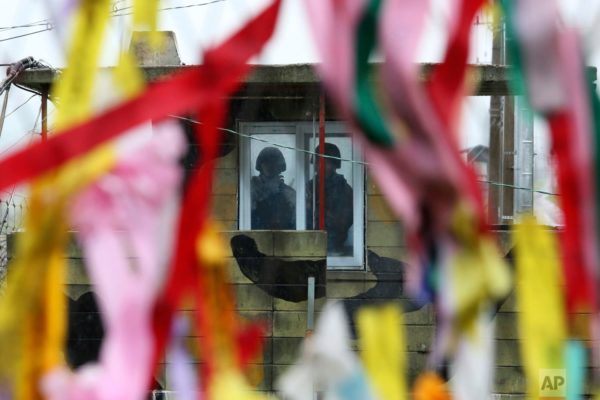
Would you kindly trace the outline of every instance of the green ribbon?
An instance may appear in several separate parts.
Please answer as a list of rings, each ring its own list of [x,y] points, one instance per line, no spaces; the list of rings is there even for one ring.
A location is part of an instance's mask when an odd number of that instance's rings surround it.
[[[374,143],[386,147],[390,147],[394,144],[394,139],[392,134],[386,125],[380,108],[375,99],[374,93],[369,81],[371,67],[369,63],[369,57],[375,47],[377,40],[377,23],[379,14],[381,7],[382,0],[370,0],[364,13],[359,23],[356,35],[356,41],[357,45],[355,63],[356,68],[354,101],[355,115],[358,123],[369,140]]]
[[[586,77],[587,82],[590,105],[592,129],[590,133],[592,137],[594,149],[594,169],[593,174],[595,178],[595,182],[596,208],[596,231],[600,239],[600,99],[592,81],[590,77]]]
[[[521,52],[514,24],[512,19],[514,10],[513,0],[501,0],[500,3],[504,12],[506,28],[506,38],[507,36],[506,45],[507,51],[510,57],[510,61],[513,67],[510,71],[511,78],[511,84],[513,93],[523,93],[523,99],[527,108],[537,113],[529,104],[528,100],[529,98],[523,71],[523,64]]]

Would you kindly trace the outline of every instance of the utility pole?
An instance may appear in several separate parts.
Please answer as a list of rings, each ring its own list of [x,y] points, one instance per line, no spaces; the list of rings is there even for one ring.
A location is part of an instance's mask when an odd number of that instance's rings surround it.
[[[514,197],[513,188],[497,184],[514,185],[514,96],[491,96],[490,103],[490,112],[489,171],[488,179],[489,179],[488,220],[489,224],[511,224],[513,219]],[[492,47],[492,65],[506,65],[506,40],[504,23],[494,24]]]

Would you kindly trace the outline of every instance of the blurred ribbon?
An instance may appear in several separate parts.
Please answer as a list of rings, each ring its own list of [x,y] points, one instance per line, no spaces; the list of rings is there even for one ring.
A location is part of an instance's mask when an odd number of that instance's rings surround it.
[[[149,39],[149,44],[154,47],[157,47],[161,45],[161,34],[157,31],[158,19],[158,8],[160,1],[158,0],[134,0],[133,22],[134,28],[139,31],[142,30],[147,30],[150,32]]]
[[[227,370],[221,372],[215,376],[214,383],[210,386],[209,397],[211,399],[224,399],[247,400],[266,400],[268,398],[248,386],[240,372],[236,370]]]
[[[183,315],[179,315],[174,321],[173,326],[173,331],[171,337],[171,341],[168,353],[168,358],[171,363],[166,372],[168,381],[169,381],[179,400],[191,400],[198,399],[198,394],[199,386],[197,382],[196,375],[193,365],[193,361],[185,344],[185,338],[189,331],[189,322]]]
[[[212,237],[215,228],[207,223],[212,185],[212,171],[219,141],[218,127],[222,125],[225,116],[227,96],[238,88],[244,75],[251,69],[247,61],[260,51],[274,31],[281,0],[275,0],[222,45],[205,53],[201,86],[206,98],[198,103],[198,117],[203,123],[197,127],[196,136],[203,150],[202,167],[198,170],[194,170],[183,200],[183,206],[180,214],[175,253],[163,293],[157,301],[154,316],[154,329],[156,340],[153,363],[156,364],[164,352],[173,318],[182,300],[190,296],[195,307],[195,327],[202,336],[198,340],[204,360],[200,381],[208,395],[221,388],[223,378],[238,379],[240,366],[249,350],[256,351],[260,350],[259,329],[250,329],[251,334],[244,334],[233,311],[223,313],[219,307],[234,303],[231,288],[224,287],[225,273],[221,260],[213,264],[215,260],[206,253],[204,242]],[[215,326],[226,330],[222,334],[215,330]]]
[[[552,154],[556,162],[561,207],[564,213],[565,226],[560,241],[561,257],[565,283],[565,300],[569,334],[573,339],[585,340],[592,339],[592,365],[597,368],[600,364],[598,301],[599,262],[598,245],[600,238],[600,180],[598,172],[600,168],[600,146],[597,134],[600,130],[600,101],[586,75],[584,59],[578,33],[572,28],[560,26],[558,5],[554,0],[546,3],[543,11],[538,13],[538,3],[532,0],[521,0],[517,3],[503,1],[508,31],[512,36],[510,49],[514,59],[518,81],[527,88],[526,94],[535,110],[543,114],[549,123],[552,141]],[[583,325],[577,323],[575,316],[582,312],[589,322]],[[571,370],[584,367],[571,365]]]
[[[432,372],[425,372],[418,376],[413,387],[413,400],[450,400],[451,396],[445,382],[436,374]]]
[[[566,344],[565,354],[566,374],[566,378],[568,382],[566,389],[566,400],[578,400],[583,399],[583,394],[585,389],[587,358],[586,349],[583,343],[577,340],[569,340]]]
[[[17,272],[12,287],[19,291],[19,295],[7,296],[7,302],[4,306],[12,309],[7,314],[13,314],[12,321],[4,321],[3,328],[11,330],[10,323],[21,322],[23,340],[20,344],[23,353],[15,358],[17,376],[14,391],[17,398],[28,399],[40,398],[39,385],[42,376],[50,370],[63,363],[62,350],[64,342],[66,319],[66,304],[63,288],[66,266],[64,252],[68,240],[65,212],[70,197],[88,183],[104,172],[112,162],[111,152],[106,149],[99,149],[68,168],[50,174],[34,182],[31,188],[30,209],[26,219],[27,234],[20,239],[16,252],[22,256],[14,265],[15,270],[28,270],[27,280]],[[84,0],[77,12],[72,43],[69,48],[68,59],[69,67],[57,82],[55,94],[61,101],[57,118],[57,125],[63,127],[87,118],[91,112],[91,99],[98,58],[109,14],[109,0],[96,1]],[[36,287],[36,294],[28,294],[27,286]],[[15,316],[18,312],[27,316],[21,321]],[[13,339],[1,345],[11,346],[15,344]]]
[[[450,366],[451,378],[447,384],[451,387],[453,398],[464,400],[476,400],[489,398],[493,389],[495,362],[494,352],[495,348],[494,343],[495,324],[490,319],[490,315],[485,312],[480,312],[473,330],[473,335],[466,335],[460,338],[453,359]],[[461,279],[469,279],[465,277]]]
[[[52,137],[46,142],[12,154],[0,162],[0,169],[14,171],[14,173],[0,175],[0,187],[4,188],[35,177],[66,163],[121,134],[127,129],[149,119],[159,120],[200,106],[205,124],[202,128],[201,141],[207,145],[207,160],[214,158],[217,141],[217,127],[221,124],[224,113],[224,98],[238,87],[242,78],[251,68],[245,63],[261,49],[273,32],[280,4],[280,0],[276,0],[236,34],[219,46],[206,52],[204,66],[187,69],[171,79],[155,83],[142,94],[103,114],[64,131],[63,135]],[[203,301],[195,289],[200,278],[196,270],[195,242],[208,210],[208,196],[212,178],[212,171],[210,165],[194,176],[184,203],[180,223],[179,242],[173,269],[168,279],[165,292],[155,312],[155,329],[157,340],[154,361],[158,360],[166,344],[172,316],[182,298],[193,292],[200,309]],[[259,330],[251,329],[236,333],[236,359],[243,361],[259,348],[257,337]],[[77,165],[73,161],[69,166]]]
[[[592,121],[590,101],[584,75],[584,64],[576,32],[569,28],[559,29],[558,7],[555,1],[549,1],[541,11],[535,0],[521,0],[515,3],[507,1],[502,2],[506,15],[507,28],[515,40],[509,41],[517,73],[527,89],[527,94],[534,109],[547,117],[552,135],[552,152],[557,162],[557,171],[561,205],[565,218],[564,236],[560,242],[565,276],[567,311],[570,315],[578,311],[593,311],[597,309],[598,250],[597,245],[598,241],[597,224],[599,216],[595,206],[598,196],[593,179],[594,156],[591,151],[596,144],[591,134]]]
[[[62,128],[68,124],[75,124],[89,117],[95,81],[97,74],[97,68],[105,32],[110,16],[110,0],[81,0],[75,16],[74,29],[67,56],[67,66],[54,88],[54,96],[60,99],[61,103],[57,120],[57,127]]]
[[[278,390],[287,400],[313,400],[315,392],[320,392],[329,400],[374,400],[381,397],[375,397],[356,354],[352,351],[348,321],[342,303],[336,302],[331,302],[326,304],[317,323],[314,333],[306,338],[302,345],[300,359],[281,376],[276,385]],[[388,334],[393,335],[395,331]]]
[[[364,307],[359,310],[357,316],[357,328],[359,339],[360,354],[369,380],[372,384],[378,398],[389,400],[407,399],[406,368],[406,348],[403,317],[398,305],[390,304],[377,308]]]
[[[161,212],[168,200],[175,196],[181,180],[179,160],[184,148],[184,141],[174,122],[158,126],[152,142],[121,159],[109,173],[78,196],[71,207],[71,217],[87,262],[87,267],[97,295],[105,332],[98,365],[87,365],[74,375],[63,368],[53,371],[44,382],[49,399],[141,399],[147,391],[147,379],[152,369],[153,340],[151,327],[152,311],[164,272],[164,266],[159,265],[158,236]]]
[[[526,217],[517,226],[514,232],[517,277],[516,282],[516,291],[519,311],[518,315],[521,349],[529,396],[539,399],[540,393],[540,373],[544,369],[563,369],[565,366],[563,353],[566,339],[566,329],[564,307],[564,300],[561,289],[562,282],[556,247],[555,239],[549,231],[538,225],[533,217]]]
[[[441,330],[432,358],[437,364],[453,352],[461,335],[472,333],[480,314],[496,300],[505,296],[510,288],[510,276],[491,235],[487,230],[480,187],[472,170],[460,157],[456,135],[461,102],[466,92],[467,62],[472,21],[484,0],[461,0],[451,14],[449,40],[443,62],[435,66],[427,85],[420,84],[420,71],[414,62],[429,2],[389,0],[384,3],[378,0],[352,1],[348,2],[309,0],[307,4],[317,47],[324,61],[317,67],[327,89],[343,118],[352,122],[352,131],[364,150],[373,177],[378,183],[392,209],[403,223],[408,240],[411,261],[406,280],[408,293],[419,302],[435,301],[439,311]],[[379,41],[386,59],[382,64],[381,102],[377,102],[373,92],[369,56],[376,48]]]
[[[23,234],[17,241],[14,260],[11,265],[8,279],[12,282],[7,287],[5,296],[0,299],[0,369],[11,376],[16,373],[19,379],[16,383],[15,397],[24,399],[39,398],[37,384],[42,374],[63,362],[62,352],[66,321],[66,307],[62,285],[64,280],[65,260],[64,250],[68,239],[66,218],[62,212],[67,207],[69,196],[81,189],[81,185],[95,179],[109,167],[112,162],[111,157],[98,157],[80,165],[76,168],[65,169],[59,174],[39,181],[32,185],[28,212],[25,224],[27,234]]]

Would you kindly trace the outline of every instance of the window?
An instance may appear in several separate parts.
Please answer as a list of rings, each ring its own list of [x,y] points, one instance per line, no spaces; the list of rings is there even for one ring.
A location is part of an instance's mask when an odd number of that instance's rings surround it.
[[[241,133],[250,137],[242,137],[240,152],[240,229],[295,229],[299,230],[314,229],[319,226],[319,189],[318,158],[314,154],[318,145],[318,126],[309,122],[292,123],[240,123]],[[329,121],[326,125],[325,154],[342,159],[326,159],[325,186],[325,226],[328,238],[328,267],[333,268],[355,268],[363,266],[364,230],[364,171],[359,152],[343,123]]]

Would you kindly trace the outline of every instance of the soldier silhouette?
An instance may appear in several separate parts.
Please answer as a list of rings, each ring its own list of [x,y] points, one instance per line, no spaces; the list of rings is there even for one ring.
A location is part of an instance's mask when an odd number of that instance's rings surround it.
[[[353,189],[347,182],[344,176],[336,172],[341,166],[340,151],[337,146],[331,143],[325,143],[324,155],[335,157],[339,159],[325,158],[325,230],[327,231],[328,251],[329,255],[347,255],[353,252],[346,244],[350,227],[353,225]],[[318,229],[320,207],[320,200],[318,195],[319,181],[319,171],[317,167],[315,175],[306,185],[306,223],[307,229]],[[313,185],[318,193],[313,200]],[[320,153],[318,145],[314,153]]]
[[[268,229],[291,230],[296,228],[296,193],[294,189],[285,183],[281,174],[286,168],[286,162],[280,150],[274,147],[266,147],[258,154],[255,167],[260,175],[251,177],[251,229]]]

